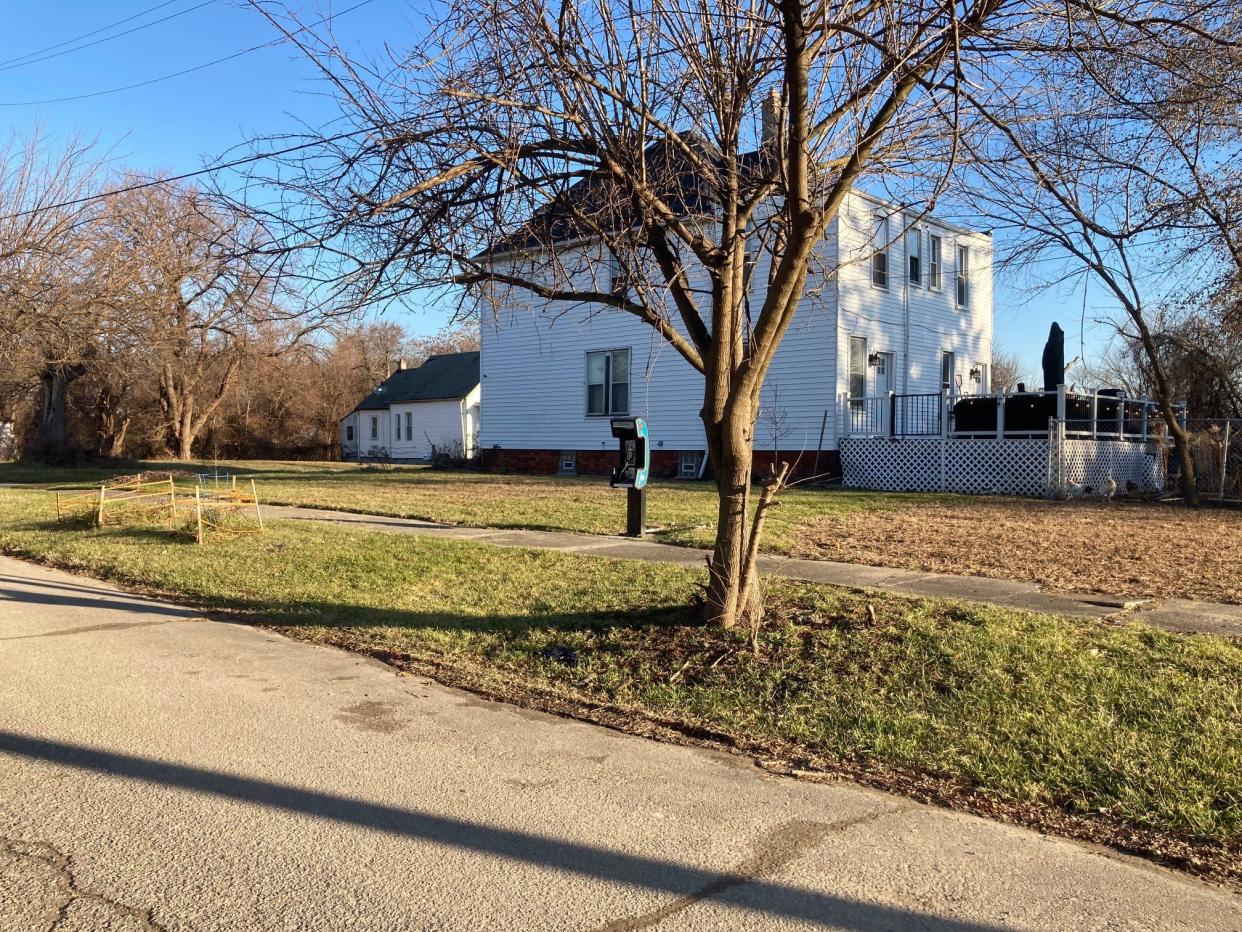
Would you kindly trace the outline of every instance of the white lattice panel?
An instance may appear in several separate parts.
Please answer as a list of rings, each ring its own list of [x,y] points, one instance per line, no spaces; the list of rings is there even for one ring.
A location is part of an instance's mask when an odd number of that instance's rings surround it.
[[[1105,440],[1053,440],[1051,444],[1045,439],[964,439],[871,437],[842,439],[839,445],[845,486],[887,491],[945,491],[972,494],[999,494],[1044,497],[1070,485],[1089,486],[1099,493],[1111,477],[1123,489],[1130,480],[1146,492],[1163,489],[1163,458],[1157,445]]]
[[[1093,491],[1100,492],[1110,477],[1124,490],[1127,482],[1132,482],[1144,491],[1155,492],[1164,489],[1164,455],[1155,441],[1148,444],[1130,442],[1086,439],[1065,439],[1061,446],[1060,479],[1063,487],[1076,486],[1090,487]]]

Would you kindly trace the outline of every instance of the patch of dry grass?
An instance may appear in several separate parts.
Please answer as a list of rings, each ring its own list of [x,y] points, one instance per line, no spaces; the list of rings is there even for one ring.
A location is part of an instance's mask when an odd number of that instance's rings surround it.
[[[1106,593],[1134,597],[1175,597],[1242,604],[1242,512],[1133,503],[1063,502],[1002,498],[963,498],[955,500],[930,500],[916,507],[888,509],[882,512],[860,511],[821,517],[800,527],[792,548],[794,556],[935,572],[1033,581],[1051,589]]]

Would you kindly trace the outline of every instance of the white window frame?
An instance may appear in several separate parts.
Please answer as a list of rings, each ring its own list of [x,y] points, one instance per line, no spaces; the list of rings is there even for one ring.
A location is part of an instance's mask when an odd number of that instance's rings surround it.
[[[627,298],[631,288],[631,283],[623,263],[616,255],[610,253],[607,262],[609,278],[608,283],[609,293],[618,298]]]
[[[852,400],[866,397],[867,373],[867,360],[868,342],[866,336],[850,335],[849,340],[849,354],[847,374],[847,390]],[[860,376],[862,392],[858,393],[854,392],[854,376]],[[854,372],[857,365],[858,372]]]
[[[930,290],[938,291],[942,290],[943,238],[940,234],[928,233],[928,286]]]
[[[558,474],[563,475],[576,475],[576,450],[560,451],[559,457]]]
[[[871,283],[873,287],[888,290],[891,273],[888,250],[889,246],[889,231],[890,219],[886,214],[876,213],[872,217],[872,240],[873,252],[871,258]]]
[[[956,303],[959,308],[968,308],[970,304],[970,248],[968,244],[958,243],[957,248],[957,255],[955,287],[956,291]]]
[[[940,385],[942,391],[947,390],[952,393],[956,393],[956,355],[954,351],[943,350],[941,354],[941,362]],[[946,361],[948,363],[947,380],[946,377]]]
[[[677,474],[679,478],[697,479],[701,466],[701,452],[696,450],[679,450],[678,455],[678,461]]]
[[[407,442],[412,440],[412,412],[409,411],[404,412],[405,418],[405,430]]]
[[[401,440],[401,418],[400,413],[394,411],[394,442]]]
[[[906,271],[908,282],[915,287],[922,288],[924,279],[923,258],[922,231],[919,227],[912,224],[906,231]]]
[[[372,415],[370,419],[371,421],[371,440],[378,440],[379,438],[378,428],[379,420],[378,416]]]
[[[629,415],[632,390],[632,365],[633,355],[630,347],[615,347],[606,349],[590,350],[585,353],[584,362],[585,386],[585,415],[590,418],[624,416]],[[593,384],[590,380],[591,358],[602,354],[605,358],[603,402],[603,411],[595,412],[591,411],[591,388]],[[626,368],[627,380],[621,383],[613,378],[615,367],[613,362],[614,356],[621,353],[626,354]],[[614,393],[616,386],[621,384],[626,385],[626,404],[623,409],[614,404]]]

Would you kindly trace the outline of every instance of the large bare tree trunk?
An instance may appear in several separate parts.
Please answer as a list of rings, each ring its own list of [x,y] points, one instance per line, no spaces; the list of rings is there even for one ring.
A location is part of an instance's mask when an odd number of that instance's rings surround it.
[[[754,420],[749,410],[729,407],[720,423],[706,423],[710,461],[718,494],[718,513],[715,545],[709,564],[709,579],[706,592],[706,620],[731,628],[747,621],[754,606],[743,603],[743,594],[758,592],[749,577],[755,570],[747,565],[750,529],[748,515],[753,459],[752,437]]]
[[[57,364],[48,364],[40,374],[42,393],[38,437],[37,457],[48,462],[63,462],[70,458],[67,427],[67,396],[71,384],[85,372],[82,367]]]
[[[1138,308],[1127,302],[1127,311],[1138,332],[1143,349],[1150,367],[1157,400],[1160,404],[1164,420],[1177,449],[1181,474],[1180,481],[1183,501],[1188,507],[1200,504],[1193,458],[1189,443],[1189,435],[1178,420],[1174,410],[1170,381],[1154,338],[1144,316]]]

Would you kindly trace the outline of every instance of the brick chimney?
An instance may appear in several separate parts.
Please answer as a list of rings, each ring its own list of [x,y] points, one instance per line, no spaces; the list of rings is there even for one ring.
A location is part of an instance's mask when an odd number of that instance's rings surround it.
[[[776,142],[783,132],[784,115],[780,89],[774,87],[769,90],[762,103],[761,116],[761,145],[765,147],[775,146]]]

